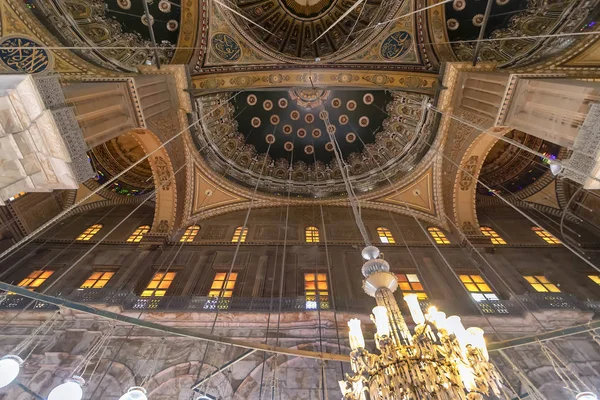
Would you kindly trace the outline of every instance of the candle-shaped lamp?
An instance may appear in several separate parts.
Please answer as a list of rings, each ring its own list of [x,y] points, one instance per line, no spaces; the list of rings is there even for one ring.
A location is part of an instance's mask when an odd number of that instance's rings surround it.
[[[466,340],[467,336],[467,333],[463,325],[459,316],[451,316],[446,319],[446,328],[449,334],[454,334],[456,337],[460,345],[464,348],[467,344]]]
[[[416,294],[412,293],[404,295],[404,299],[408,306],[412,318],[415,324],[422,324],[425,322],[425,318],[419,304],[418,299]]]
[[[352,350],[356,350],[356,349],[365,347],[365,343],[363,334],[361,328],[361,321],[355,318],[348,321],[349,331],[349,339]]]
[[[387,310],[384,306],[375,306],[372,311],[375,319],[375,323],[377,328],[377,334],[380,336],[390,336],[390,328],[388,315]]]
[[[476,327],[471,327],[466,330],[468,334],[467,337],[468,337],[467,342],[468,343],[475,348],[479,349],[486,361],[489,361],[489,356],[486,345],[484,337],[484,333],[483,329]]]

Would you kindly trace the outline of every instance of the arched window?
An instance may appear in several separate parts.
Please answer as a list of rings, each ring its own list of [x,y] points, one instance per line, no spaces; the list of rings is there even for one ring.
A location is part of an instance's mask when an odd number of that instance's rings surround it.
[[[489,237],[492,244],[500,245],[504,245],[507,244],[505,240],[501,237],[492,229],[490,227],[482,226],[480,229],[481,233],[485,236]]]
[[[247,227],[245,228],[241,226],[237,227],[232,238],[231,242],[234,243],[240,242],[242,243],[246,241],[247,233],[248,233],[248,229]]]
[[[127,240],[127,242],[131,242],[136,243],[140,242],[144,235],[149,232],[151,226],[147,225],[142,225],[137,228],[131,235]]]
[[[45,270],[35,270],[20,282],[17,286],[26,288],[33,291],[39,287],[52,275],[54,271],[49,270],[43,271]]]
[[[437,244],[450,244],[450,242],[446,237],[443,231],[436,227],[429,227],[428,230],[429,234],[430,234]]]
[[[94,224],[89,227],[82,233],[78,236],[76,240],[79,241],[88,241],[104,226],[101,224]]]
[[[536,233],[539,237],[549,244],[561,244],[561,241],[549,232],[541,228],[537,227],[532,227],[532,231]]]
[[[378,227],[377,229],[377,233],[381,243],[395,244],[395,241],[393,236],[391,232],[388,228],[382,227]]]
[[[238,273],[234,272],[229,273],[223,272],[217,272],[214,279],[209,292],[209,297],[214,297],[231,298],[232,296],[235,285],[237,279]]]
[[[146,288],[141,295],[143,297],[150,297],[154,296],[161,297],[165,296],[172,283],[176,276],[176,272],[158,272],[153,275],[152,280],[148,284]]]
[[[317,243],[320,241],[319,236],[319,231],[318,227],[310,226],[305,229],[305,239],[307,243]]]
[[[193,242],[200,229],[201,228],[197,225],[192,225],[187,228],[186,229],[180,240],[180,242]]]

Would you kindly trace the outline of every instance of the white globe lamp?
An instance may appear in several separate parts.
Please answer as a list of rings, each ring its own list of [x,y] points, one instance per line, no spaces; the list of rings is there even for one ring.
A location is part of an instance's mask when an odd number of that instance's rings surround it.
[[[134,386],[134,387],[129,388],[127,392],[118,399],[120,400],[147,400],[146,390],[142,387],[138,386]]]
[[[0,359],[0,388],[5,387],[14,381],[18,375],[20,371],[20,367],[23,363],[23,360],[19,357],[15,355],[6,355]]]
[[[54,388],[50,393],[47,400],[81,400],[83,396],[83,391],[82,387],[85,382],[82,378],[77,376],[73,376],[72,378],[68,378],[64,383]]]
[[[590,392],[582,392],[576,395],[576,400],[597,400],[598,398],[594,393]]]

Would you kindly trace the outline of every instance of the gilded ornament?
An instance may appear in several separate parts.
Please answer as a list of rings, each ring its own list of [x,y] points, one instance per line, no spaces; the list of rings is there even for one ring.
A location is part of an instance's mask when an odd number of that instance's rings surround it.
[[[41,45],[29,39],[16,37],[6,39],[0,43],[0,60],[9,68],[17,72],[30,74],[43,72],[48,68],[50,61],[49,53],[44,48],[39,48]]]
[[[288,105],[288,100],[284,98],[281,98],[278,100],[278,104],[280,108],[286,108]]]
[[[369,105],[373,103],[374,99],[374,96],[370,93],[366,93],[363,97],[363,102],[365,105]]]
[[[451,18],[447,20],[447,25],[448,29],[453,31],[458,29],[459,27],[459,23],[456,19],[452,18]]]
[[[331,102],[332,107],[337,108],[339,108],[341,105],[341,100],[338,98],[334,98]]]
[[[242,54],[242,51],[239,45],[235,39],[227,34],[223,33],[217,33],[211,38],[212,47],[217,55],[217,56],[226,61],[236,61],[240,59]]]
[[[454,0],[452,5],[453,5],[454,10],[458,11],[462,11],[466,6],[466,0]]]
[[[330,152],[332,152],[334,150],[334,146],[332,142],[329,142],[325,144],[325,149]]]
[[[359,120],[359,125],[362,127],[367,127],[369,124],[369,118],[366,116],[361,116]]]
[[[161,0],[158,5],[159,10],[164,13],[169,13],[171,10],[171,3],[167,0]],[[131,0],[126,0],[129,1]]]
[[[352,111],[356,110],[357,106],[357,105],[356,101],[353,100],[349,100],[346,105],[346,109],[347,107],[348,111]]]
[[[129,10],[131,7],[131,0],[117,0],[117,3],[120,8],[125,10]],[[170,7],[170,4],[169,5]]]
[[[167,29],[168,30],[172,32],[176,31],[178,29],[179,25],[178,21],[174,20],[169,20],[166,25]]]
[[[314,122],[314,115],[309,113],[305,115],[305,122],[306,122],[310,124],[310,123]]]
[[[266,135],[265,139],[268,144],[271,144],[275,143],[275,139],[276,139],[274,135],[273,134],[270,134]]]
[[[307,145],[306,147],[305,145],[304,152],[309,155],[314,153],[314,146],[312,145]]]
[[[404,55],[410,48],[412,44],[412,37],[410,33],[403,31],[397,31],[388,36],[382,43],[380,50],[380,54],[383,59],[389,60],[396,59]]]
[[[273,106],[273,104],[271,100],[266,100],[263,102],[263,106],[264,110],[268,111],[272,110]]]
[[[257,96],[253,94],[249,95],[248,94],[247,100],[247,104],[251,106],[253,106],[257,104]]]
[[[297,136],[300,138],[302,138],[306,137],[307,133],[305,129],[303,128],[299,128],[297,132]]]
[[[251,123],[252,127],[256,128],[260,127],[261,123],[261,122],[260,118],[256,117],[254,117],[251,119]]]
[[[279,116],[277,115],[273,115],[270,117],[270,121],[272,125],[275,125],[279,124],[280,120]]]
[[[322,120],[328,119],[329,115],[328,111],[324,110],[322,110],[319,114],[319,118]]]
[[[284,125],[282,129],[284,133],[284,134],[288,135],[292,133],[293,130],[291,125]]]
[[[322,133],[320,129],[316,128],[314,130],[313,128],[312,134],[313,138],[317,139],[321,137]]]
[[[341,125],[346,125],[349,121],[349,120],[348,116],[343,114],[339,116],[338,120]]]
[[[289,152],[293,151],[294,147],[294,145],[293,143],[288,141],[284,145],[284,149]]]
[[[472,18],[472,22],[474,26],[478,27],[482,26],[484,18],[484,15],[482,14],[477,14]]]
[[[300,114],[299,111],[295,110],[293,110],[290,114],[290,118],[295,121],[299,119],[300,118]]]
[[[351,132],[347,134],[345,138],[348,143],[353,143],[356,139],[356,135],[353,133]]]

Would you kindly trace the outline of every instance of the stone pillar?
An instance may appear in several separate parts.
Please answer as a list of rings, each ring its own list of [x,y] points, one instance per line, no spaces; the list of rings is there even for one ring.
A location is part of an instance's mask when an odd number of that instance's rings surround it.
[[[593,103],[600,101],[600,83],[565,79],[520,79],[511,98],[505,124],[537,137],[568,148],[572,148],[579,131]]]
[[[73,108],[78,122],[82,129],[85,142],[90,149],[108,141],[134,128],[139,127],[138,118],[131,97],[127,82],[79,82],[64,87],[65,99]]]

